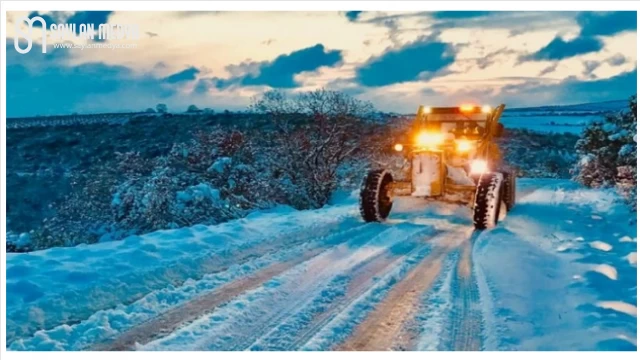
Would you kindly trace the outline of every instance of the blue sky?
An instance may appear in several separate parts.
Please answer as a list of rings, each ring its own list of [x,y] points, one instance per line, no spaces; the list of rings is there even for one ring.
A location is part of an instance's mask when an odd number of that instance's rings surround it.
[[[635,93],[637,87],[636,12],[500,12],[478,11],[444,12],[268,12],[9,12],[7,18],[7,116],[22,116],[142,110],[165,102],[172,111],[184,111],[190,104],[217,109],[244,109],[254,96],[274,88],[293,94],[322,87],[342,91],[371,102],[380,110],[412,113],[419,104],[454,105],[461,102],[504,103],[511,107],[580,103],[624,99]],[[102,24],[138,24],[142,35],[139,40],[107,40],[114,44],[136,43],[135,49],[53,49],[54,40],[48,30],[48,54],[41,54],[37,42],[28,54],[18,54],[14,48],[15,24],[20,17],[41,15],[48,23]],[[34,39],[41,38],[40,29],[34,29]],[[73,43],[86,44],[88,40],[74,39]]]

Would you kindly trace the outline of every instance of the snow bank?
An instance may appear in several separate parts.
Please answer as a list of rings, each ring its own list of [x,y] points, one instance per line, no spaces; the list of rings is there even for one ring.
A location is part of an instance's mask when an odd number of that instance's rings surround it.
[[[78,246],[71,248],[55,248],[28,253],[7,253],[7,345],[18,338],[31,336],[38,329],[50,329],[64,323],[81,321],[97,311],[132,302],[155,290],[182,284],[189,279],[198,279],[207,273],[223,270],[237,263],[243,262],[270,249],[285,249],[301,239],[308,239],[310,232],[314,236],[321,236],[342,226],[347,226],[357,217],[357,209],[352,205],[334,207],[311,211],[298,212],[288,207],[278,207],[272,210],[253,213],[246,218],[214,226],[199,225],[188,228],[155,232],[140,236],[132,236],[121,241]]]
[[[495,350],[633,350],[637,344],[623,339],[635,339],[637,334],[636,305],[637,270],[632,261],[636,250],[636,225],[632,222],[633,216],[614,192],[603,190],[584,189],[571,181],[535,179],[520,179],[518,191],[519,198],[516,206],[496,228],[483,233],[474,248],[474,261],[484,274],[488,287],[480,297],[491,299],[496,306],[492,314],[493,320],[502,330]]]

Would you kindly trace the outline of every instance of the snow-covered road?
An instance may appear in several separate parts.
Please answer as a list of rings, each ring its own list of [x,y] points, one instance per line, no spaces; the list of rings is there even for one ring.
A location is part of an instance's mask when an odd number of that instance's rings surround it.
[[[382,224],[361,222],[354,197],[319,210],[301,211],[279,208],[220,225],[157,232],[116,242],[7,255],[7,342],[10,350],[377,350],[565,350],[636,349],[636,223],[629,223],[633,217],[611,192],[583,189],[570,181],[520,179],[518,205],[496,228],[482,232],[473,232],[468,209],[453,205],[434,205],[410,198],[395,203],[389,220]]]

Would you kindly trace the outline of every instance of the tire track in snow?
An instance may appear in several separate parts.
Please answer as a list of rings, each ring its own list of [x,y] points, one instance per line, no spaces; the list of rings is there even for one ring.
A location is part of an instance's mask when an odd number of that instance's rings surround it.
[[[271,331],[254,342],[248,349],[257,351],[274,350],[280,351],[287,350],[298,350],[321,329],[378,282],[382,276],[400,265],[406,259],[424,251],[432,245],[421,239],[411,242],[396,247],[403,248],[410,248],[408,252],[401,249],[393,250],[353,271],[349,276],[339,276],[334,279],[340,286],[330,292],[324,291],[317,297],[308,302],[301,311],[291,316]],[[295,334],[290,330],[295,328]]]
[[[181,286],[189,279],[200,280],[208,274],[224,272],[236,265],[301,244],[310,240],[309,234],[313,233],[315,237],[326,237],[345,226],[354,227],[363,224],[357,220],[355,211],[353,216],[339,216],[329,221],[302,227],[287,228],[283,231],[273,232],[263,235],[260,230],[250,226],[245,230],[249,240],[241,242],[229,248],[217,247],[201,252],[193,254],[188,259],[178,258],[171,262],[163,262],[156,267],[138,268],[133,265],[132,270],[119,273],[117,277],[96,285],[90,284],[84,289],[72,288],[67,291],[56,292],[51,296],[44,296],[18,312],[29,314],[29,309],[40,310],[55,305],[60,305],[59,311],[44,313],[44,319],[38,322],[29,321],[24,315],[7,314],[13,319],[24,319],[24,325],[14,328],[20,321],[8,321],[7,345],[11,347],[13,342],[24,341],[28,342],[32,339],[41,337],[41,331],[52,333],[62,328],[74,327],[88,321],[95,314],[101,311],[108,311],[122,304],[129,305],[137,302],[153,292],[162,290],[169,286]],[[218,238],[218,235],[226,236],[227,232],[217,234],[199,230],[194,233],[191,228],[182,228],[175,231],[184,231],[188,237]],[[165,230],[130,238],[135,242],[137,238],[163,238]],[[82,303],[82,307],[68,306],[70,301],[79,297],[96,300]],[[225,225],[251,222],[249,217],[222,224],[223,229]],[[202,240],[209,244],[213,240]],[[125,239],[123,243],[131,240]]]
[[[320,254],[322,249],[311,250],[301,258],[286,262],[274,264],[257,273],[224,285],[212,292],[166,312],[160,316],[138,326],[124,333],[111,343],[97,346],[92,349],[98,351],[122,351],[135,349],[136,344],[145,344],[156,338],[169,334],[180,326],[189,323],[228,301],[245,292],[255,288],[270,279],[281,274],[295,266]]]
[[[249,292],[209,314],[164,338],[152,342],[139,348],[143,350],[181,349],[200,350],[242,350],[247,348],[257,339],[286,321],[291,315],[299,312],[308,303],[340,276],[347,276],[368,263],[386,257],[385,253],[396,244],[433,230],[433,228],[408,224],[392,227],[380,225],[374,228],[379,234],[363,233],[333,249],[313,258],[266,282],[261,287]],[[380,226],[384,229],[381,233]]]
[[[135,348],[136,344],[146,344],[154,339],[165,335],[213,310],[217,307],[231,300],[240,294],[258,287],[268,280],[283,273],[288,270],[325,252],[331,251],[333,247],[364,231],[367,233],[378,230],[372,228],[371,223],[353,227],[322,239],[317,238],[301,245],[303,247],[312,244],[309,249],[305,249],[300,257],[271,265],[245,277],[227,283],[209,292],[171,309],[118,335],[116,338],[107,340],[95,345],[90,349],[98,351],[130,350]],[[272,255],[268,253],[264,255]]]
[[[414,336],[407,330],[412,322],[415,314],[418,310],[421,297],[433,284],[440,273],[444,258],[454,249],[464,243],[468,243],[471,230],[464,229],[446,233],[435,237],[431,240],[439,244],[430,255],[426,257],[412,270],[390,290],[384,299],[367,317],[356,329],[353,334],[335,349],[340,351],[351,350],[363,350],[372,351],[406,349],[413,346]]]
[[[482,350],[483,319],[478,285],[473,270],[472,250],[474,241],[481,233],[475,231],[470,241],[464,243],[451,285],[452,306],[452,310],[449,318],[450,322],[445,335],[444,350],[469,351]]]

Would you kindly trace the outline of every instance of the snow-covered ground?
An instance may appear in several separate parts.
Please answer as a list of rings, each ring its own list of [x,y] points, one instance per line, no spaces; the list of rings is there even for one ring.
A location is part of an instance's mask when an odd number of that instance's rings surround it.
[[[565,133],[580,134],[586,125],[594,121],[602,120],[603,115],[586,115],[578,116],[556,115],[533,115],[521,116],[517,114],[507,114],[500,119],[506,128],[525,129],[538,132],[550,132]]]
[[[515,128],[526,129],[539,132],[551,132],[579,134],[586,125],[594,121],[602,120],[606,113],[616,113],[622,110],[628,109],[628,101],[623,100],[621,101],[613,101],[594,103],[559,106],[548,106],[528,108],[507,108],[500,121],[508,128]]]
[[[636,244],[635,215],[628,212],[612,192],[584,189],[568,180],[518,179],[518,204],[495,229],[473,233],[468,209],[459,206],[430,204],[414,199],[397,200],[387,223],[364,224],[359,218],[355,194],[322,209],[302,212],[282,207],[223,224],[156,232],[116,242],[7,255],[7,342],[10,350],[140,349],[145,350],[329,350],[333,349],[504,350],[583,350],[636,349]]]

